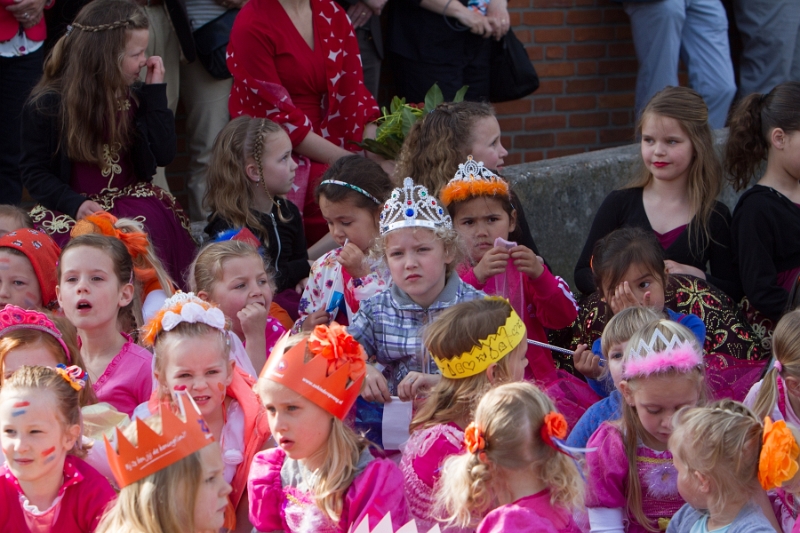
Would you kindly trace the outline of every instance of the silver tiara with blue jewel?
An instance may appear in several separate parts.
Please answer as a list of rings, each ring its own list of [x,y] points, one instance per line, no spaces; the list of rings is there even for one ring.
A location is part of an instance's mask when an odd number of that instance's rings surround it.
[[[452,226],[451,218],[444,209],[434,197],[430,195],[426,187],[415,184],[412,178],[406,177],[403,182],[403,187],[394,189],[389,199],[385,202],[383,210],[380,216],[380,230],[381,236],[396,229],[411,227],[420,227],[432,229],[446,228],[451,230]]]

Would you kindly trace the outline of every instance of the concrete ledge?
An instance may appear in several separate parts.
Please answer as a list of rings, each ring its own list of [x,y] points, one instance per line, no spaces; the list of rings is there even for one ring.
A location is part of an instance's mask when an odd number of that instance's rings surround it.
[[[514,189],[522,202],[535,242],[555,273],[568,281],[574,291],[573,270],[583,247],[596,211],[608,193],[629,182],[640,159],[639,145],[635,144],[558,158],[511,166],[504,168],[503,175],[514,184]],[[738,196],[727,183],[719,199],[733,209]],[[727,135],[727,130],[719,130],[715,132],[717,152],[721,154]]]

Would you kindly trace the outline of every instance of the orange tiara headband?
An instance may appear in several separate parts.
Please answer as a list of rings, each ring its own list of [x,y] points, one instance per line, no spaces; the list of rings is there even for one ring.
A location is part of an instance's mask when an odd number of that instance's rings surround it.
[[[175,403],[180,412],[180,416],[174,413],[166,403],[159,404],[163,429],[160,435],[140,419],[136,418],[138,445],[133,445],[116,427],[116,449],[104,435],[104,440],[110,467],[120,488],[124,488],[161,470],[200,450],[214,441],[214,437],[191,397],[184,392],[176,392]]]
[[[498,196],[510,199],[509,186],[507,182],[483,166],[483,162],[475,162],[471,154],[465,163],[459,164],[458,170],[455,175],[442,190],[440,194],[442,203],[447,207],[452,203],[465,201],[477,196]]]
[[[333,322],[329,326],[321,325],[316,327],[310,336],[284,352],[284,347],[288,338],[288,334],[283,337],[274,348],[261,376],[281,384],[301,395],[340,419],[344,419],[360,393],[366,372],[366,355],[361,345],[339,323]]]

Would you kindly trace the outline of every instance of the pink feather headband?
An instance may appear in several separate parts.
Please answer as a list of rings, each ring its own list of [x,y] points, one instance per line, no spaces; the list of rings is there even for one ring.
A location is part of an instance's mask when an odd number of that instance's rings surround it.
[[[628,379],[641,376],[647,376],[673,369],[682,372],[687,372],[692,369],[703,365],[703,359],[692,346],[691,343],[683,343],[673,349],[669,349],[645,355],[634,355],[624,364],[623,378]]]

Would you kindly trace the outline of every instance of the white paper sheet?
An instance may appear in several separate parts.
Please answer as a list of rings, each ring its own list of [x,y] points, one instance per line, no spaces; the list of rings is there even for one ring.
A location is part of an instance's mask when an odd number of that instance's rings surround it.
[[[397,396],[392,396],[390,402],[384,404],[384,408],[382,422],[382,436],[383,446],[385,450],[399,450],[401,445],[405,443],[409,437],[409,427],[412,417],[412,402],[403,402]]]

